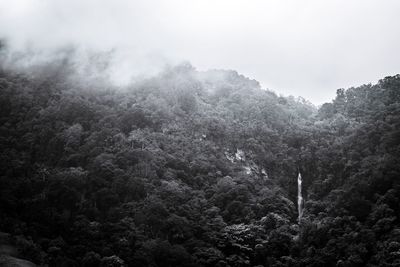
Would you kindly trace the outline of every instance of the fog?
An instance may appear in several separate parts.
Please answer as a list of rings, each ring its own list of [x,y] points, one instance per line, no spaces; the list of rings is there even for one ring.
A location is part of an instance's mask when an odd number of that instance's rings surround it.
[[[246,0],[157,0],[130,1],[126,0],[57,0],[0,0],[0,38],[5,39],[11,51],[28,51],[36,55],[50,55],[64,47],[76,47],[83,51],[94,51],[113,54],[111,78],[122,85],[134,78],[155,74],[166,65],[172,65],[187,60],[199,70],[216,69],[233,69],[260,82],[263,87],[284,95],[302,96],[316,104],[320,104],[333,98],[336,89],[376,82],[380,78],[400,72],[400,55],[398,51],[400,44],[400,0],[328,0],[324,1],[312,0]]]

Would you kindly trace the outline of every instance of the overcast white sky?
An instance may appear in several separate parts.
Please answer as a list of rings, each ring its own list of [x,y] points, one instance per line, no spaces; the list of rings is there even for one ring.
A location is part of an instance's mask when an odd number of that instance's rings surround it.
[[[260,81],[263,88],[268,88],[285,95],[302,96],[316,104],[320,104],[333,98],[337,88],[355,86],[376,81],[385,76],[400,73],[400,0],[164,0],[0,0],[0,37],[5,37],[13,49],[24,49],[28,46],[35,50],[49,50],[70,44],[78,45],[88,49],[103,50],[116,48],[122,80],[131,73],[135,75],[156,70],[166,63],[174,64],[183,60],[190,61],[199,71],[213,68],[233,69],[249,77]]]

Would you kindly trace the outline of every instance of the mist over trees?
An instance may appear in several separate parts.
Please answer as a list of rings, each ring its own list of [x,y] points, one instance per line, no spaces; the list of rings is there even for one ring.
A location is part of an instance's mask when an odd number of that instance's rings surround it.
[[[17,256],[38,265],[59,266],[323,266],[400,266],[400,179],[400,75],[383,78],[377,84],[337,90],[336,99],[318,108],[301,98],[279,96],[273,92],[261,89],[259,83],[233,71],[220,70],[198,71],[188,63],[167,68],[158,75],[135,82],[122,88],[113,85],[100,75],[82,79],[82,73],[101,73],[104,60],[87,72],[76,72],[76,64],[65,57],[22,69],[11,67],[3,55],[0,67],[0,229],[3,233],[0,240],[15,247]],[[297,221],[297,176],[299,171],[303,176],[304,211],[301,221]]]

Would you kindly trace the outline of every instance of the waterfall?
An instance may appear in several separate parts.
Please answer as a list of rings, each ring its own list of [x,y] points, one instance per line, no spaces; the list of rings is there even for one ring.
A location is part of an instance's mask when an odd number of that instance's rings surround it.
[[[303,205],[302,188],[302,179],[301,174],[299,171],[297,180],[298,182],[298,215],[298,220],[300,223],[301,218],[303,214]]]

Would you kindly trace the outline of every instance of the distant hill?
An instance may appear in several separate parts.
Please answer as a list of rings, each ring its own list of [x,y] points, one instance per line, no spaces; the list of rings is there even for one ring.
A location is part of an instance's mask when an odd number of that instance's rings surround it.
[[[157,76],[139,81],[122,88],[97,80],[85,80],[71,74],[70,65],[54,62],[23,70],[9,69],[4,64],[0,71],[0,231],[10,233],[20,256],[39,265],[64,266],[395,266],[400,264],[400,185],[400,76],[386,77],[377,84],[338,90],[336,98],[318,109],[302,98],[284,97],[260,88],[259,83],[233,71],[217,70],[201,72],[189,64],[182,64],[165,70]],[[297,223],[297,173],[302,173],[305,208],[301,222]]]

